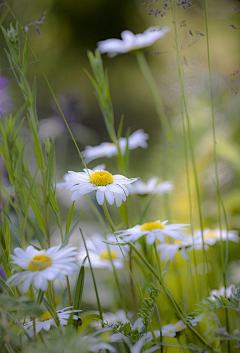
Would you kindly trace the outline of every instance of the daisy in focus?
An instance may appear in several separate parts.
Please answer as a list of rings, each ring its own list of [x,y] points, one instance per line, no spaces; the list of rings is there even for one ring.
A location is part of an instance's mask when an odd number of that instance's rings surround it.
[[[95,235],[86,239],[86,243],[88,250],[91,262],[92,267],[97,268],[104,268],[108,269],[112,271],[112,265],[110,259],[110,255],[113,263],[116,269],[120,269],[124,267],[124,260],[119,246],[115,245],[109,245],[102,241],[105,239],[99,234],[95,234]],[[84,259],[87,255],[85,250],[81,251],[77,257],[80,265]],[[116,243],[116,237],[112,234],[107,234],[107,241]],[[127,256],[128,246],[124,246],[121,248],[124,255]],[[86,259],[85,266],[90,266],[88,261]]]
[[[221,241],[221,234],[220,229],[218,229],[212,230],[208,228],[204,228],[203,234],[204,244],[209,245],[215,245],[217,241]],[[238,231],[234,230],[231,230],[227,232],[226,230],[222,230],[222,239],[223,241],[227,241],[227,239],[236,243],[238,243],[239,242]],[[199,246],[201,246],[202,242],[201,230],[197,230],[194,234],[194,238]]]
[[[145,195],[150,194],[164,194],[168,193],[174,189],[174,187],[173,182],[169,181],[166,181],[158,184],[158,178],[156,177],[151,177],[145,184],[142,180],[138,180],[133,186],[130,193],[133,194]]]
[[[51,326],[57,327],[56,323],[53,318],[49,311],[45,311],[41,316],[36,319],[35,320],[36,331],[37,335],[43,328],[46,332],[50,330]],[[74,313],[77,313],[82,311],[80,310],[74,310],[70,309],[73,307],[67,307],[67,308],[59,310],[56,313],[58,317],[60,325],[62,326],[66,326],[71,315],[73,320],[77,320],[81,318]],[[24,325],[24,329],[27,330],[28,334],[32,337],[34,334],[33,325],[33,321],[30,321]]]
[[[109,158],[118,154],[117,146],[113,143],[108,142],[104,142],[100,144],[100,145],[92,147],[93,146],[86,146],[86,148],[82,153],[86,163],[87,164],[92,161],[99,158],[105,157]],[[142,129],[140,129],[131,134],[128,139],[126,138],[121,137],[119,140],[119,144],[121,151],[121,152],[124,156],[126,150],[127,142],[128,144],[128,149],[131,150],[138,148],[138,147],[147,148],[148,146],[147,142],[146,142],[149,137],[149,135],[145,133]]]
[[[128,178],[124,176],[120,175],[113,175],[109,172],[104,170],[100,170],[84,169],[84,172],[79,172],[69,171],[64,177],[65,181],[64,185],[65,185],[67,189],[74,192],[71,198],[73,201],[81,197],[86,194],[93,192],[96,192],[96,199],[99,205],[103,205],[105,199],[111,206],[115,202],[118,208],[122,205],[122,201],[126,201],[127,196],[129,195],[129,191],[131,187],[131,183],[135,182],[138,178]]]
[[[48,281],[52,281],[56,279],[64,279],[66,276],[71,275],[74,270],[78,270],[79,268],[75,262],[77,253],[76,248],[68,245],[61,249],[61,245],[52,247],[46,250],[36,250],[33,246],[29,245],[26,250],[19,248],[14,248],[14,255],[11,255],[12,263],[20,268],[23,271],[14,273],[6,282],[12,286],[19,286],[20,292],[27,293],[32,282],[36,288],[46,292],[48,286]]]
[[[134,241],[134,242],[146,234],[146,240],[147,244],[152,245],[157,239],[160,243],[164,241],[164,235],[166,235],[179,240],[182,240],[184,235],[182,232],[187,230],[186,226],[189,226],[189,224],[175,224],[167,225],[167,221],[163,221],[157,220],[157,221],[135,226],[126,230],[122,230],[118,231],[118,235],[126,242]]]
[[[101,54],[108,53],[108,57],[113,57],[117,55],[138,50],[144,49],[152,45],[156,41],[164,36],[168,31],[169,33],[170,28],[166,26],[162,27],[151,27],[147,29],[147,30],[140,34],[134,34],[130,31],[126,30],[121,33],[121,39],[109,39],[102,41],[98,42],[98,48]]]

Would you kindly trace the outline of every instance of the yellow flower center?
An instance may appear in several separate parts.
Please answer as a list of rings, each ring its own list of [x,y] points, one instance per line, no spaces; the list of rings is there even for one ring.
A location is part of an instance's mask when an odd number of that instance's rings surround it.
[[[182,245],[182,241],[180,240],[176,240],[175,239],[174,244]]]
[[[106,171],[98,171],[100,172],[95,172],[91,174],[91,178],[88,180],[97,186],[105,186],[109,184],[113,183],[114,179],[113,175],[110,173]]]
[[[47,311],[43,313],[38,319],[38,321],[43,322],[51,319],[52,317],[49,311]]]
[[[110,259],[108,250],[103,250],[100,254],[100,259],[104,261],[104,260],[108,260]],[[118,257],[118,255],[116,251],[110,251],[111,257],[113,259],[117,259]]]
[[[182,325],[178,325],[176,326],[177,330],[180,330],[182,327]]]
[[[33,271],[39,271],[43,270],[48,267],[52,264],[52,260],[50,256],[44,254],[40,254],[35,256],[28,262],[28,270]]]
[[[168,332],[170,333],[174,332],[173,331],[169,329]]]
[[[149,222],[151,223],[146,223],[142,224],[141,228],[139,229],[142,231],[148,231],[156,229],[163,229],[165,228],[163,224],[160,222]]]
[[[214,238],[214,239],[218,238],[218,235],[216,231],[214,230],[210,230],[212,231],[208,231],[204,236],[204,239],[210,238]]]

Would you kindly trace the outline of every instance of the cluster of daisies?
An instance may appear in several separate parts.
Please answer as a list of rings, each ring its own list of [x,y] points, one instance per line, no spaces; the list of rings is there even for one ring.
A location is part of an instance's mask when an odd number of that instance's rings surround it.
[[[128,229],[119,230],[114,234],[108,234],[103,243],[103,236],[97,233],[86,239],[86,245],[88,249],[89,256],[86,260],[86,252],[70,245],[58,245],[45,250],[38,250],[30,244],[26,249],[16,248],[12,256],[13,274],[6,282],[11,286],[17,286],[21,293],[28,293],[31,286],[36,290],[47,291],[50,283],[56,280],[63,280],[81,267],[82,261],[88,267],[90,258],[92,267],[112,270],[113,266],[117,269],[124,268],[124,261],[128,260],[129,247],[125,243],[136,242],[143,238],[149,246],[156,244],[163,260],[174,257],[179,249],[184,259],[188,258],[187,252],[193,248],[198,249],[215,244],[219,239],[238,242],[239,238],[234,230],[230,232],[215,230],[205,229],[203,235],[199,230],[191,236],[186,235],[189,224],[168,224],[167,220],[157,220],[137,225]],[[119,208],[130,194],[146,195],[151,194],[164,194],[173,190],[173,182],[167,181],[160,184],[155,176],[145,183],[137,178],[128,178],[122,175],[109,173],[103,165],[92,169],[87,168],[80,172],[70,171],[64,176],[64,182],[57,185],[58,188],[65,188],[73,192],[71,199],[74,201],[83,196],[91,193],[95,195],[97,203],[101,206],[106,202],[111,205],[115,204]],[[112,39],[97,43],[101,53],[107,53],[112,57],[118,54],[142,50],[156,41],[169,31],[169,27],[151,27],[142,34],[135,35],[129,31],[121,32],[122,40]],[[86,164],[98,158],[105,157],[109,158],[118,154],[118,147],[113,143],[105,142],[96,147],[87,146],[83,154]],[[56,322],[49,311],[45,311],[41,316],[34,320],[24,323],[25,330],[32,336],[42,330],[49,331],[52,326],[57,326]],[[119,145],[123,155],[126,151],[127,145],[130,150],[141,147],[146,149],[148,136],[143,130],[137,130],[127,138],[119,138]],[[181,320],[173,324],[163,325],[161,331],[154,331],[155,338],[162,336],[174,337],[187,327]],[[71,306],[57,311],[56,315],[61,326],[67,325],[70,317],[74,320],[79,320],[79,310],[73,310]],[[96,336],[92,336],[88,348],[91,353],[103,349],[107,349],[111,352],[116,352],[115,348],[108,343],[100,342]],[[131,353],[140,352],[143,344],[153,340],[152,333],[146,333],[131,349]],[[104,316],[104,322],[114,321],[114,314],[108,314]],[[129,322],[122,310],[118,320],[124,323]],[[120,340],[118,334],[114,334],[109,338],[110,343]],[[192,327],[196,325],[203,317],[199,316],[191,321]],[[131,326],[134,328],[139,326],[139,319]],[[174,239],[168,244],[165,239]],[[107,244],[114,242],[118,245]],[[155,351],[152,346],[151,352]]]

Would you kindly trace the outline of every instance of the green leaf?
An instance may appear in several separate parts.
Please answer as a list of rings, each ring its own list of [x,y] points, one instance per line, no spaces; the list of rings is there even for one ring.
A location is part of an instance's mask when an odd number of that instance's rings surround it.
[[[84,214],[85,212],[88,208],[86,208],[81,214],[71,229],[66,236],[64,240],[60,249],[61,249],[66,245],[67,245],[68,242],[70,238],[78,224],[80,220]]]
[[[54,139],[50,144],[50,149],[48,155],[47,153],[47,158],[46,175],[46,191],[48,197],[50,194],[54,172],[55,154],[55,148]]]
[[[74,295],[73,304],[73,310],[80,310],[81,308],[82,297],[84,285],[85,271],[85,269],[83,265],[82,265],[76,282]],[[73,326],[77,328],[78,326],[78,324],[76,320],[74,320],[73,325]]]
[[[12,222],[9,216],[8,217],[8,213],[2,208],[2,212],[3,212],[6,218],[7,218],[10,225],[13,233],[15,236],[19,246],[22,247],[22,241],[20,237],[16,228]]]
[[[69,211],[66,223],[66,227],[65,234],[69,234],[68,233],[70,229],[72,219],[74,211],[74,209],[75,201],[73,201],[72,205]]]

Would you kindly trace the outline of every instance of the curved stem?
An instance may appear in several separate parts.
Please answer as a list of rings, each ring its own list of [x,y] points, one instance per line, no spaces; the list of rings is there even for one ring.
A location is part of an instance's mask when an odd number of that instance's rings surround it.
[[[173,306],[175,310],[177,315],[183,322],[188,328],[198,339],[202,344],[213,352],[217,353],[217,351],[207,343],[203,337],[197,332],[191,324],[186,320],[182,310],[170,291],[168,289],[164,281],[163,277],[160,277],[160,276],[136,248],[132,243],[127,243],[135,252],[149,269],[153,274],[159,282],[161,286],[165,292],[169,300]]]
[[[154,100],[156,108],[157,114],[165,132],[165,133],[169,140],[172,139],[173,135],[171,129],[169,121],[165,113],[163,104],[162,99],[160,95],[158,87],[154,78],[151,72],[148,64],[144,54],[141,50],[136,52],[136,56],[138,63],[139,67],[143,75],[146,80],[153,95]]]

